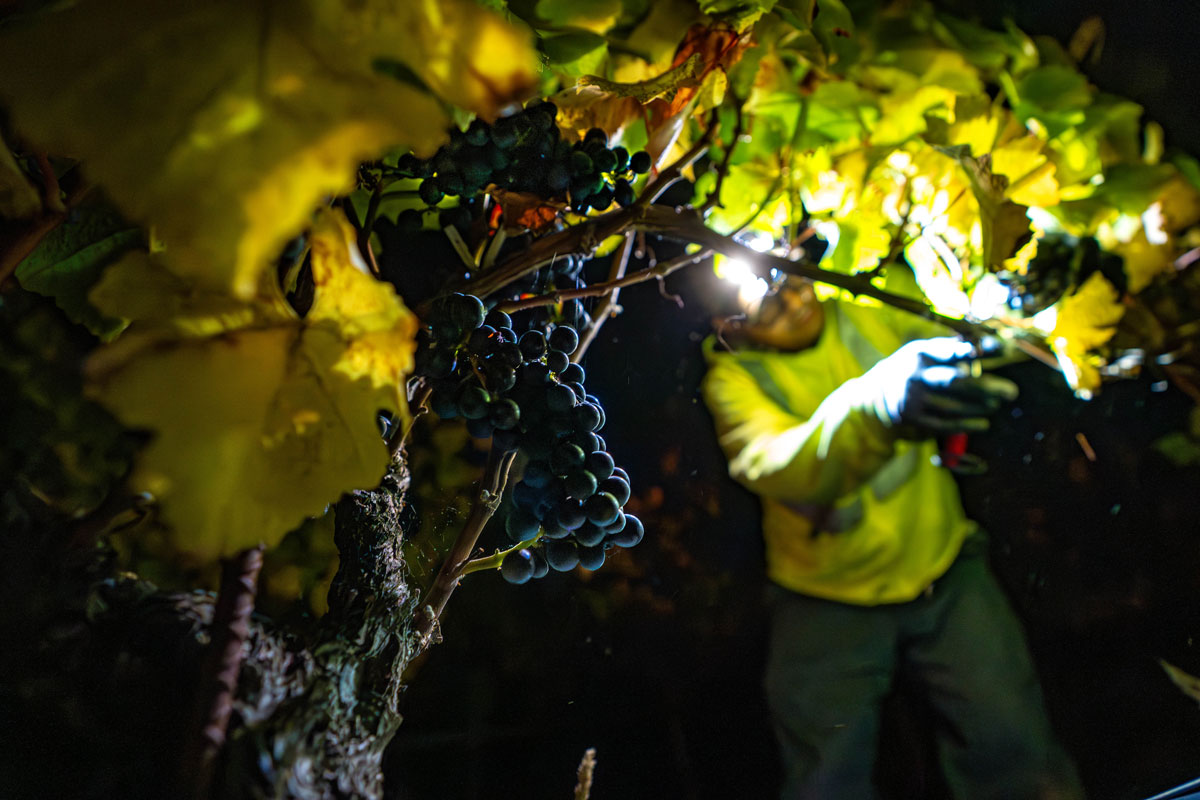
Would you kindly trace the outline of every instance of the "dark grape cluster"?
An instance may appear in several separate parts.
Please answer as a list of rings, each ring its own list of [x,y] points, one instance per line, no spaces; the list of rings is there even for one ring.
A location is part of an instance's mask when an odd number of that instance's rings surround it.
[[[452,130],[450,141],[426,161],[408,153],[399,160],[396,171],[399,176],[422,179],[418,191],[421,199],[431,207],[447,196],[473,197],[491,183],[510,191],[531,193],[545,199],[566,198],[576,212],[586,213],[589,208],[605,209],[614,201],[625,207],[635,200],[631,176],[647,172],[652,164],[649,154],[640,151],[631,155],[623,146],[609,147],[606,133],[599,129],[590,129],[582,141],[573,143],[563,139],[556,123],[557,109],[553,103],[542,102],[490,124],[476,118],[465,131]],[[408,216],[422,213],[411,209]]]
[[[509,315],[498,311],[487,312],[479,298],[455,293],[435,303],[417,355],[417,370],[431,381],[430,409],[443,419],[463,417],[472,436],[491,439],[494,448],[518,450],[528,459],[521,478],[514,486],[504,528],[514,545],[541,535],[536,545],[509,553],[500,570],[508,581],[520,584],[553,570],[568,571],[579,565],[592,571],[603,564],[606,548],[635,546],[645,534],[641,521],[622,510],[631,495],[629,475],[615,463],[598,433],[606,419],[600,402],[584,388],[584,369],[569,359],[580,343],[575,328],[561,324],[547,333],[536,329],[516,335]]]
[[[1004,271],[998,276],[1010,288],[1009,307],[1028,315],[1032,315],[1052,305],[1074,286],[1078,286],[1094,272],[1099,271],[1120,291],[1124,291],[1126,284],[1122,258],[1116,254],[1104,252],[1094,238],[1079,238],[1065,234],[1048,234],[1039,239],[1035,257],[1030,260],[1024,276]]]

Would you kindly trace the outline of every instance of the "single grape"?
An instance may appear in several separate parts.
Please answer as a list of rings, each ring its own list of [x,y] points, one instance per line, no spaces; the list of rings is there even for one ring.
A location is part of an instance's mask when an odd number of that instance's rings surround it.
[[[507,582],[518,585],[526,583],[534,576],[535,566],[530,549],[525,548],[508,553],[504,558],[500,568],[501,575]]]
[[[629,163],[629,154],[627,149],[622,146],[617,146],[611,149],[616,162],[613,171],[619,173],[624,173],[628,171]]]
[[[417,157],[412,153],[406,153],[398,159],[396,170],[402,175],[414,178],[422,178],[427,177],[429,169],[425,161]]]
[[[559,374],[565,370],[570,364],[569,356],[561,350],[553,349],[546,353],[546,366],[552,373]]]
[[[497,329],[507,328],[511,328],[512,322],[511,318],[507,313],[494,309],[489,312],[485,318],[485,323]]]
[[[510,341],[501,341],[495,351],[498,358],[507,366],[513,369],[520,367],[524,360],[519,348],[516,344]],[[502,328],[499,336],[503,336]]]
[[[591,571],[598,569],[602,566],[605,560],[605,549],[601,543],[591,547],[580,547],[578,551],[579,565],[585,569]]]
[[[511,390],[516,382],[516,372],[501,360],[494,357],[490,357],[484,361],[482,369],[487,386],[490,391],[502,393]]]
[[[579,338],[577,333],[574,328],[568,325],[561,325],[554,328],[549,335],[549,346],[554,349],[562,352],[567,355],[574,353],[578,346],[579,342]]]
[[[598,481],[603,481],[612,475],[615,465],[614,461],[611,455],[606,452],[600,451],[594,451],[589,453],[585,458],[584,467],[595,476]]]
[[[481,300],[477,297],[460,293],[453,293],[447,300],[449,312],[453,321],[465,330],[474,330],[483,324],[486,313],[485,307]]]
[[[607,493],[613,496],[617,501],[621,507],[628,501],[631,494],[631,487],[628,481],[617,476],[614,468],[614,474],[600,482],[598,491]]]
[[[460,387],[456,401],[461,413],[468,419],[480,419],[486,415],[490,398],[486,391],[473,382],[473,378],[468,378]]]
[[[512,502],[515,507],[533,512],[543,496],[543,489],[535,486],[523,480],[516,483],[513,487],[511,497]]]
[[[617,162],[617,157],[610,149],[601,150],[593,158],[593,162],[594,166],[597,171],[606,173],[611,172],[616,168]]]
[[[633,204],[636,199],[635,192],[631,184],[626,179],[622,178],[616,181],[614,187],[614,200],[623,207],[627,207]]]
[[[603,449],[600,439],[594,433],[574,431],[568,438],[569,441],[579,447],[585,454],[597,451]]]
[[[577,383],[582,384],[585,378],[585,373],[583,368],[577,363],[573,363],[566,368],[559,376],[560,380],[564,383]]]
[[[606,530],[588,522],[572,533],[577,543],[583,547],[592,547],[600,544],[606,539]]]
[[[536,548],[531,550],[533,569],[532,579],[539,580],[543,578],[549,573],[549,565],[541,548]]]
[[[607,492],[601,491],[586,500],[584,504],[584,510],[588,521],[598,526],[605,526],[615,521],[620,510],[620,504],[615,496]]]
[[[576,431],[585,432],[590,432],[598,428],[601,422],[601,413],[598,407],[590,403],[585,402],[571,409],[573,427]]]
[[[619,511],[616,519],[611,523],[603,527],[603,529],[606,534],[611,536],[620,532],[624,529],[627,523],[627,517],[623,511]]]
[[[459,410],[454,397],[454,389],[447,391],[443,391],[435,390],[430,399],[430,410],[441,419],[452,419],[459,415]]]
[[[489,420],[496,429],[508,430],[514,428],[519,420],[519,408],[515,402],[510,399],[504,398],[492,403],[489,408]]]
[[[582,500],[592,496],[596,492],[598,484],[596,477],[590,472],[582,468],[577,468],[567,472],[564,478],[563,485],[571,497]]]
[[[457,366],[457,360],[455,350],[447,348],[437,348],[427,352],[423,373],[432,378],[443,378],[452,374]]]
[[[619,467],[615,467],[613,471],[613,476],[618,477],[623,480],[628,484],[632,484],[630,478],[627,472],[623,468]]]
[[[546,351],[546,340],[544,335],[540,331],[530,330],[521,335],[519,342],[519,346],[522,353],[526,358],[531,360],[540,358]]]
[[[550,455],[550,468],[557,475],[562,475],[572,469],[582,466],[585,456],[583,450],[574,444],[564,443],[554,447]]]
[[[568,572],[580,564],[577,546],[571,540],[553,540],[546,542],[544,547],[546,559],[551,568],[559,572]]]
[[[630,163],[629,167],[631,171],[637,174],[644,174],[650,170],[652,163],[649,153],[643,151],[639,151],[630,157]]]
[[[644,537],[644,528],[640,519],[631,514],[625,514],[626,523],[622,530],[609,536],[607,540],[616,546],[626,548],[636,546]]]
[[[599,144],[606,145],[608,137],[606,132],[604,130],[597,127],[593,127],[587,131],[583,139],[583,143],[598,142]]]
[[[516,543],[532,538],[537,532],[539,528],[539,521],[530,509],[514,507],[509,513],[505,521],[505,530],[511,540]]]
[[[431,206],[435,205],[443,199],[444,195],[443,191],[439,188],[439,184],[437,180],[433,178],[427,178],[418,186],[418,195],[422,201]]]
[[[606,185],[603,186],[594,194],[590,200],[591,205],[598,210],[605,210],[612,204],[614,196],[612,188]]]
[[[526,465],[524,469],[522,480],[532,486],[539,488],[543,488],[549,485],[553,480],[555,476],[544,462],[531,460]]]
[[[568,412],[575,407],[576,400],[576,396],[574,391],[570,387],[560,383],[549,386],[546,390],[545,397],[546,405],[551,411],[558,412]]]
[[[494,339],[496,332],[494,328],[485,324],[471,331],[467,341],[467,346],[471,353],[477,356],[482,357],[489,354],[496,343]]]
[[[542,530],[543,538],[550,540],[556,540],[563,539],[569,536],[571,532],[561,526],[557,521],[552,513],[542,520]]]
[[[574,531],[584,524],[588,520],[582,502],[572,499],[566,499],[557,506],[554,518],[559,526],[569,531]]]

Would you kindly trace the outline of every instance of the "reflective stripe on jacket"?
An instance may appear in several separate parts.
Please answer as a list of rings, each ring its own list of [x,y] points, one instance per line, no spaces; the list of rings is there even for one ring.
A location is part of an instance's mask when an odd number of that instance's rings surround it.
[[[824,302],[825,326],[815,346],[795,354],[761,350],[718,351],[712,336],[704,345],[709,368],[702,387],[733,477],[761,497],[768,577],[788,589],[816,597],[862,605],[902,602],[914,599],[949,568],[974,525],[966,518],[953,477],[936,463],[937,445],[934,440],[902,441],[871,407],[860,378],[873,364],[911,339],[947,334],[945,330],[903,312],[839,301]]]

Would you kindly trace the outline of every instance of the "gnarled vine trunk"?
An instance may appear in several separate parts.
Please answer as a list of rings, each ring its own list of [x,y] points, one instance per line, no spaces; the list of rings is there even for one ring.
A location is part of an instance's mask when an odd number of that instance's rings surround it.
[[[400,457],[377,489],[345,495],[336,506],[336,541],[341,561],[329,593],[329,612],[308,630],[286,630],[255,614],[248,621],[226,740],[203,777],[185,755],[198,733],[191,710],[201,685],[215,602],[212,592],[165,593],[131,575],[111,575],[110,559],[60,559],[51,554],[65,526],[41,521],[42,564],[32,564],[29,538],[14,528],[0,533],[6,567],[0,628],[5,654],[0,656],[0,708],[7,719],[0,734],[0,795],[7,797],[189,797],[207,783],[206,796],[229,798],[379,798],[383,796],[382,755],[401,722],[398,706],[403,670],[420,649],[411,630],[416,601],[400,551],[408,474]]]

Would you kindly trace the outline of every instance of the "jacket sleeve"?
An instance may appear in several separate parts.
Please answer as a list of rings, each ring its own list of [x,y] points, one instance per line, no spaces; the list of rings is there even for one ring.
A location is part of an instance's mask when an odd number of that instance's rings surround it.
[[[706,403],[714,417],[721,448],[728,459],[730,476],[757,494],[785,502],[828,506],[859,488],[894,454],[895,433],[868,401],[860,377],[846,381],[821,401],[810,418],[800,417],[780,405],[733,356],[712,358],[702,388]]]

